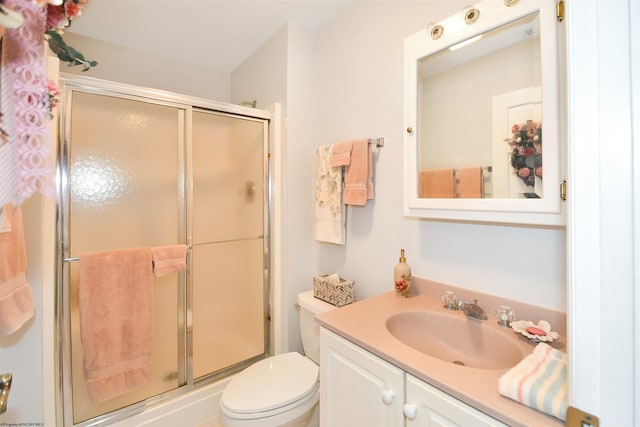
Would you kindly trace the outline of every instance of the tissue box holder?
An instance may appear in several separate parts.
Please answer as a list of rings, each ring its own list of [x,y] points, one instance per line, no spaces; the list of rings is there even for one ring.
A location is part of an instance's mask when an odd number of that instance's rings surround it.
[[[354,281],[341,278],[339,283],[327,280],[328,274],[318,276],[313,276],[313,285],[314,297],[336,306],[339,307],[355,302],[356,298],[355,291],[355,285]]]

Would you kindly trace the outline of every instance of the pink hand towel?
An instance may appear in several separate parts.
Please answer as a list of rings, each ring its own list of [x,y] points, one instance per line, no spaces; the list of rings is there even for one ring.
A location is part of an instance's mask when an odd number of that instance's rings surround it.
[[[342,142],[333,145],[332,149],[330,165],[333,167],[344,166],[350,165],[351,161],[351,157],[354,141],[355,140],[350,140]]]
[[[468,167],[460,170],[460,198],[483,198],[483,176],[481,167]]]
[[[353,147],[351,153],[351,160],[350,164],[346,170],[345,176],[344,203],[350,205],[365,206],[369,197],[368,185],[370,157],[371,155],[368,140],[364,139],[354,140]],[[371,184],[371,198],[373,198],[373,187]]]
[[[435,169],[427,170],[422,174],[423,182],[422,186],[423,190],[423,193],[421,197],[430,198],[456,198],[455,184],[455,171],[451,168],[447,168],[445,169]]]
[[[79,311],[82,343],[84,354],[84,375],[89,396],[95,402],[102,402],[145,385],[151,378],[151,357],[153,333],[153,284],[152,257],[150,248],[138,248],[79,255]]]
[[[160,277],[174,272],[183,271],[186,267],[186,260],[187,246],[182,244],[174,245],[155,247],[151,248],[153,265],[153,271],[155,276]]]
[[[0,234],[0,335],[8,335],[20,329],[27,321],[33,317],[35,312],[32,294],[30,286],[26,279],[26,253],[24,237],[22,216],[20,207],[14,208],[9,204],[3,208],[3,216],[6,215],[10,225],[10,231]]]

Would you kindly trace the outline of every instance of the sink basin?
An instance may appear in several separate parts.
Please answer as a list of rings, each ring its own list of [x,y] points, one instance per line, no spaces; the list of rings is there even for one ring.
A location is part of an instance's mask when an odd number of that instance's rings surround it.
[[[466,318],[458,312],[409,311],[395,314],[387,319],[386,326],[389,332],[401,342],[426,355],[467,367],[483,369],[506,369],[514,366],[525,357],[525,353],[514,338],[510,336],[498,326],[493,327],[484,321]]]

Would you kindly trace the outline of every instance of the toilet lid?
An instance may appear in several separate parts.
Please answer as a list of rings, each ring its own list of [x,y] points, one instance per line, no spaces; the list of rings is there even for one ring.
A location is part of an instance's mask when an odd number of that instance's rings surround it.
[[[225,387],[221,399],[225,408],[235,413],[251,413],[269,411],[287,405],[300,399],[315,390],[318,380],[318,366],[309,359],[296,352],[282,354],[265,359],[252,365],[239,374]]]

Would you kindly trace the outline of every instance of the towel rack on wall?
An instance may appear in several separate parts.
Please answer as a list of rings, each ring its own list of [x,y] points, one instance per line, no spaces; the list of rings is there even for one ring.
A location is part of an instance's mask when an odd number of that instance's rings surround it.
[[[368,143],[371,144],[375,144],[377,148],[380,148],[384,146],[384,138],[382,137],[378,137],[380,138],[372,138],[368,139]]]
[[[483,177],[486,178],[488,177],[484,174],[490,175],[493,171],[492,170],[492,166],[485,166],[481,167],[483,173]],[[456,168],[455,170],[454,168],[454,174],[456,175],[456,179],[459,180],[459,177],[461,170]]]

